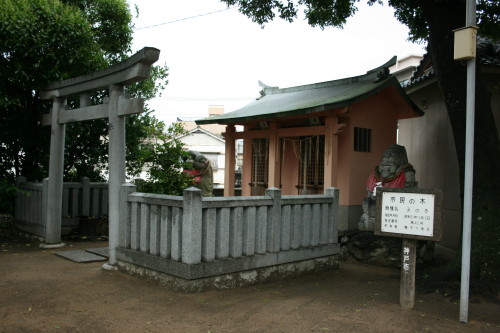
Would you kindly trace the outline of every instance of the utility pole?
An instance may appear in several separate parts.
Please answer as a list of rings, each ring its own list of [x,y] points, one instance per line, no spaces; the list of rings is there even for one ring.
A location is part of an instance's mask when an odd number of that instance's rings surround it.
[[[463,226],[462,253],[461,283],[460,306],[460,314],[459,321],[467,324],[468,318],[469,290],[470,278],[471,233],[473,178],[474,144],[475,85],[476,81],[476,63],[475,52],[476,42],[475,44],[476,34],[473,34],[474,42],[474,56],[467,60],[467,80],[466,103],[466,136],[465,159],[464,192]],[[466,27],[476,27],[476,0],[467,0],[466,15]]]

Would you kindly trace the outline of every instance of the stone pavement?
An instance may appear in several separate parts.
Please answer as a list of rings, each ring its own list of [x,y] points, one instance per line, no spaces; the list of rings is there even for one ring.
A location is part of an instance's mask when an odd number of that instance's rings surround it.
[[[96,248],[81,250],[70,250],[60,251],[54,252],[54,254],[73,261],[82,263],[87,262],[102,261],[106,261],[110,255],[108,253],[109,251],[107,247],[103,247],[101,248]]]

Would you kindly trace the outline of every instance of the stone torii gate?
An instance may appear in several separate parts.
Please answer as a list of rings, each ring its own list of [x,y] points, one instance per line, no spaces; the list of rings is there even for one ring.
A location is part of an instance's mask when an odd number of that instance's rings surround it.
[[[157,48],[145,47],[128,59],[106,69],[78,77],[52,83],[40,88],[40,99],[52,100],[52,110],[43,123],[51,126],[48,197],[46,219],[45,243],[40,247],[55,248],[64,246],[61,241],[62,201],[65,135],[65,123],[105,118],[109,119],[109,216],[109,263],[104,265],[104,269],[114,269],[116,262],[116,248],[118,244],[119,214],[119,195],[120,187],[125,181],[125,115],[140,113],[144,111],[144,99],[131,99],[124,94],[124,86],[149,78],[152,64],[158,60],[160,52]],[[90,105],[91,91],[109,90],[109,100],[100,105]],[[68,96],[80,96],[80,108],[76,109],[66,110],[66,101]]]

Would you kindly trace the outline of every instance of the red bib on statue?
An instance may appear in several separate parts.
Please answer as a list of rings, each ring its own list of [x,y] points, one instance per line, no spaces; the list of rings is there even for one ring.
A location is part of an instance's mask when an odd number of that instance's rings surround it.
[[[367,181],[367,188],[371,193],[373,190],[377,185],[377,183],[381,182],[381,187],[398,188],[404,188],[405,186],[405,175],[404,170],[400,172],[400,174],[393,179],[388,181],[384,181],[384,179],[377,179],[373,170]]]
[[[182,171],[188,174],[192,177],[193,177],[193,182],[198,183],[202,182],[201,181],[201,176],[199,171],[194,169],[185,169]]]

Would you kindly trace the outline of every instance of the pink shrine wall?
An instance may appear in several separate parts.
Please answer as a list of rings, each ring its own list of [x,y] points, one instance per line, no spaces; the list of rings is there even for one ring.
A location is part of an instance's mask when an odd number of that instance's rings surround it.
[[[351,106],[349,114],[343,119],[347,124],[342,133],[339,134],[338,188],[340,189],[340,205],[361,205],[362,201],[367,195],[366,186],[366,182],[373,168],[380,163],[384,151],[392,144],[396,144],[397,134],[397,120],[393,105],[385,98],[379,95],[375,95]],[[354,151],[354,127],[371,129],[371,152],[358,152]]]

